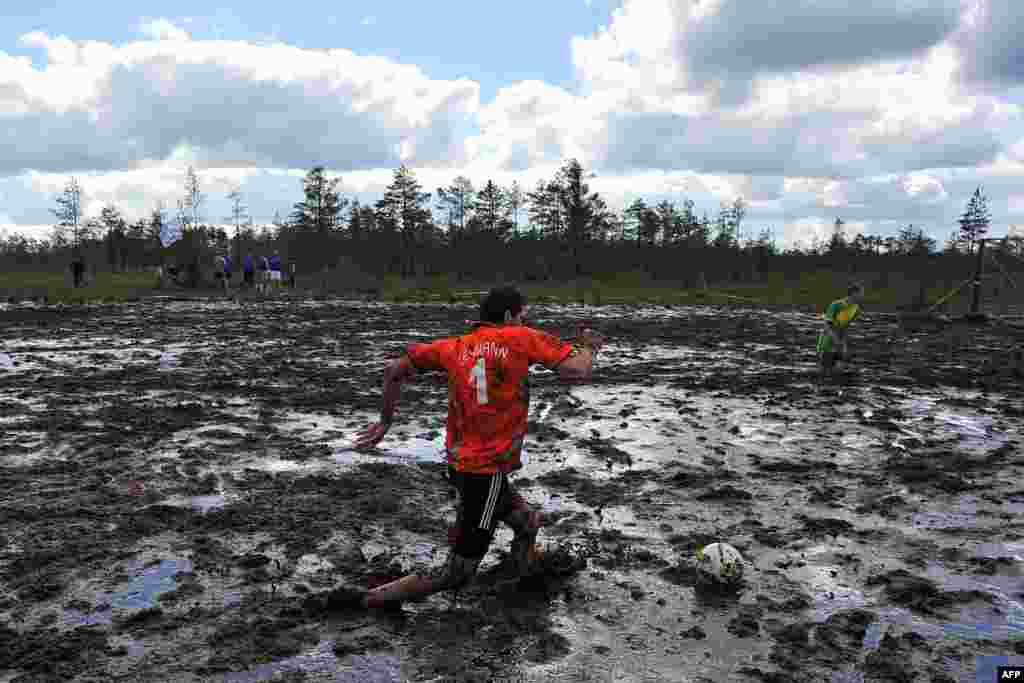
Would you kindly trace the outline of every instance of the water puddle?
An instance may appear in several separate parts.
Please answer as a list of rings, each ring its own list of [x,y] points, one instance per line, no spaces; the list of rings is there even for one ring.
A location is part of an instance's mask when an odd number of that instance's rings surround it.
[[[975,496],[961,496],[958,502],[958,508],[954,511],[927,511],[914,513],[912,517],[912,525],[919,529],[971,529],[979,526],[977,518],[979,499]]]
[[[62,626],[66,629],[73,629],[82,626],[109,625],[113,622],[113,615],[111,610],[107,610],[91,612],[84,612],[74,609],[66,609],[62,611],[61,620]]]
[[[125,589],[111,594],[109,598],[109,603],[112,607],[120,609],[141,609],[153,607],[156,603],[156,599],[162,594],[172,591],[177,587],[176,575],[181,572],[192,572],[192,564],[189,560],[169,559],[160,561],[156,565],[143,568],[136,575]]]
[[[169,371],[177,368],[180,364],[180,357],[178,353],[167,351],[163,351],[158,358],[158,362],[159,370],[164,371]]]
[[[997,559],[1000,558],[1010,559],[1020,562],[1024,562],[1024,543],[1013,543],[990,542],[979,544],[975,550],[976,557]]]
[[[375,451],[366,453],[358,452],[350,448],[344,448],[337,451],[331,457],[337,465],[353,466],[373,462],[388,462],[398,464],[434,463],[445,462],[445,439],[443,434],[432,439],[420,438],[413,438],[398,442],[387,439],[379,445]]]
[[[939,409],[940,399],[926,397],[902,402],[902,407],[910,416],[907,420],[897,421],[901,431],[924,444],[955,442],[959,449],[978,455],[985,455],[1006,445],[1010,439],[1008,434],[996,428],[995,420],[992,416],[957,413]],[[917,426],[920,432],[912,430],[908,427]],[[960,398],[957,402],[967,402],[968,398]]]
[[[332,681],[336,683],[397,683],[403,680],[400,660],[394,656],[379,654],[350,655],[341,660],[334,654],[334,640],[324,640],[311,652],[274,662],[256,666],[244,672],[236,672],[228,673],[223,680],[227,683],[258,683],[282,678],[290,674],[314,677],[318,680]]]
[[[912,523],[915,528],[922,529],[969,529],[977,526],[977,520],[975,515],[970,513],[928,512],[913,513]]]
[[[227,497],[223,494],[214,494],[210,495],[188,496],[172,496],[159,502],[159,504],[177,507],[189,508],[202,514],[205,514],[211,511],[223,509],[227,504]]]

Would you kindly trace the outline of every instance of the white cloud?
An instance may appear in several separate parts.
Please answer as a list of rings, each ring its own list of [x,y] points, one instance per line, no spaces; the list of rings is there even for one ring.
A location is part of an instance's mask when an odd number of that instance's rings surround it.
[[[804,248],[829,241],[835,231],[835,217],[828,217],[815,215],[784,223],[779,230],[774,231],[777,244],[784,248],[796,247]],[[843,222],[842,233],[846,240],[852,240],[859,234],[865,234],[869,233],[868,224],[864,222]]]
[[[459,163],[463,130],[471,124],[479,105],[479,86],[473,82],[432,80],[415,67],[376,57],[361,57],[347,50],[306,50],[281,44],[265,45],[228,41],[166,40],[135,42],[120,46],[107,43],[75,41],[36,32],[22,37],[22,44],[47,50],[49,60],[45,69],[34,69],[30,61],[0,53],[0,100],[10,143],[0,161],[0,174],[33,169],[51,171],[128,168],[145,161],[168,159],[183,149],[201,163],[242,163],[265,166],[301,167],[321,163],[345,169],[392,165],[398,161]]]
[[[375,25],[377,20],[375,16],[366,16],[361,20],[361,25],[366,26],[370,26]]]
[[[303,170],[320,163],[341,173],[346,191],[370,199],[390,182],[394,165],[410,163],[426,190],[449,184],[456,175],[506,184],[517,178],[528,190],[570,156],[599,172],[589,183],[619,209],[634,197],[695,199],[699,213],[740,195],[747,199],[749,232],[774,225],[784,242],[829,234],[836,215],[847,221],[847,230],[887,231],[913,221],[944,237],[975,186],[985,186],[996,221],[1024,223],[1024,114],[1006,87],[1021,81],[1014,21],[1024,6],[1009,0],[902,0],[896,5],[883,0],[742,4],[735,0],[625,0],[600,32],[571,39],[570,48],[579,86],[569,89],[537,80],[506,84],[482,107],[476,82],[435,80],[414,66],[342,50],[306,50],[283,44],[192,40],[182,20],[153,19],[139,30],[152,39],[120,45],[33,33],[22,36],[21,44],[47,51],[47,66],[35,69],[30,59],[0,53],[0,181],[15,176],[25,187],[22,203],[3,207],[14,221],[33,224],[47,221],[44,210],[70,171],[84,170],[92,207],[109,200],[144,213],[158,197],[173,206],[185,163],[200,167],[213,192],[240,181],[253,198],[253,213],[266,219],[296,200]]]
[[[155,40],[187,41],[191,38],[188,32],[176,26],[171,22],[163,17],[145,22],[140,25],[140,33],[145,36]]]

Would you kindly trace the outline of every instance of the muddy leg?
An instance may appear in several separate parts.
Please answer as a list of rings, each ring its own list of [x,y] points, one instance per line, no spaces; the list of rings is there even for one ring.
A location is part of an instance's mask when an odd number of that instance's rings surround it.
[[[518,577],[528,576],[534,556],[536,540],[543,522],[543,518],[540,512],[532,509],[526,501],[517,494],[512,494],[510,511],[503,517],[502,521],[513,529],[515,535],[511,545],[511,559]]]
[[[469,558],[460,556],[453,548],[444,566],[434,573],[428,575],[412,574],[371,590],[365,597],[365,606],[371,608],[393,607],[407,601],[422,599],[432,594],[451,589],[457,589],[467,584],[473,578],[483,557]]]

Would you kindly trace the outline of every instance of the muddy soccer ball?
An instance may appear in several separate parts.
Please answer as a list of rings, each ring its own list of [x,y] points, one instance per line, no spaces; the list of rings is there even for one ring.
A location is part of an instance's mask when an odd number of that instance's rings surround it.
[[[731,545],[724,543],[713,543],[696,550],[697,569],[704,575],[717,582],[726,583],[738,582],[742,578],[744,567],[744,561],[739,552]]]

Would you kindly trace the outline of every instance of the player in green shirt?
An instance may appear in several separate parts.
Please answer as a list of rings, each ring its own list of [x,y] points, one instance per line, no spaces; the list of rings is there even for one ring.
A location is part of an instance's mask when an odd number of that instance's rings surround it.
[[[817,340],[817,351],[820,361],[823,375],[829,377],[838,361],[849,362],[849,356],[847,334],[849,324],[861,314],[860,304],[864,297],[864,289],[861,285],[855,284],[849,287],[847,297],[833,302],[827,307],[824,313],[824,327]]]

